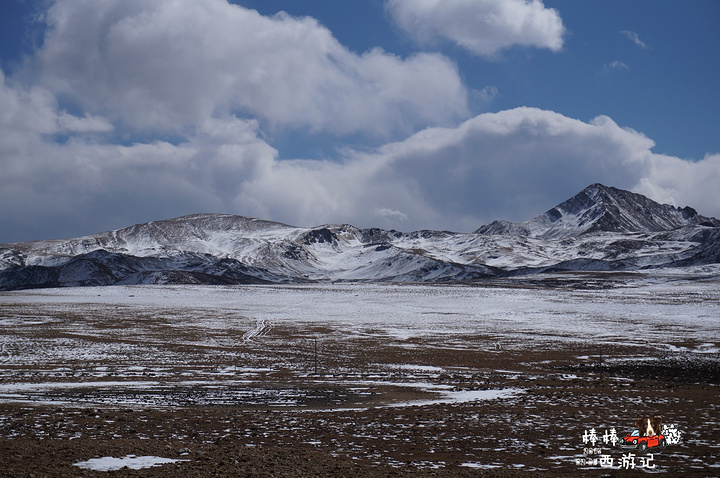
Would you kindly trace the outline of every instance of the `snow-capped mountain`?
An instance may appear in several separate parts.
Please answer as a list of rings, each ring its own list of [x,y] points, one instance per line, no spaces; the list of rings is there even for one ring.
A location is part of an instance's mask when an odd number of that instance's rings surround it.
[[[489,277],[546,270],[627,270],[720,262],[720,220],[699,215],[695,210],[659,204],[639,194],[595,184],[540,216],[522,223],[496,221],[470,233],[423,231],[404,233],[373,228],[360,229],[350,225],[328,225],[311,228],[299,228],[275,222],[223,214],[200,214],[136,225],[122,229],[73,239],[30,242],[0,245],[0,289],[67,286],[167,283],[233,284],[271,282],[344,281],[444,282],[476,280]]]
[[[699,215],[692,207],[678,208],[670,205],[660,204],[642,195],[594,183],[575,196],[535,218],[522,223],[512,223],[505,221],[496,221],[480,228],[475,232],[481,234],[512,234],[545,238],[559,238],[577,236],[588,233],[599,232],[638,233],[652,233],[672,230],[686,226],[701,225],[716,227],[720,225],[718,220]]]

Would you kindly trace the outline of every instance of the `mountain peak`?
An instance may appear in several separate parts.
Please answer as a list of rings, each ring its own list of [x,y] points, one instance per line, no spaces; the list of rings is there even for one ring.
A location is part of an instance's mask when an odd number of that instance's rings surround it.
[[[113,238],[118,237],[131,242],[135,242],[140,238],[151,238],[165,244],[179,243],[185,241],[188,237],[203,238],[220,231],[229,232],[245,232],[271,230],[290,227],[280,223],[243,216],[227,214],[202,213],[189,215],[168,219],[139,224],[108,233]]]
[[[477,230],[476,233],[493,234],[515,232],[522,232],[526,235],[547,238],[567,237],[596,232],[639,233],[652,233],[672,230],[684,226],[704,224],[720,227],[720,221],[699,215],[692,207],[679,208],[671,205],[658,203],[640,194],[596,183],[587,187],[576,195],[535,218],[519,224],[494,222]]]

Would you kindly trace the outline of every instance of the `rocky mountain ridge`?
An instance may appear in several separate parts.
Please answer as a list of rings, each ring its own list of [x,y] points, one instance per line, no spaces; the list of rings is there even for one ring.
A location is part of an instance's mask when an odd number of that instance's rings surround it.
[[[30,242],[0,245],[0,290],[44,287],[171,283],[194,284],[224,284],[331,281],[458,282],[552,270],[629,270],[720,263],[720,220],[699,215],[694,209],[659,204],[639,194],[593,183],[571,199],[524,223],[495,221],[471,233],[431,231],[402,232],[372,228],[362,229],[349,225],[328,225],[311,228],[301,228],[264,220],[224,214],[199,214],[131,226],[126,228],[73,239]]]

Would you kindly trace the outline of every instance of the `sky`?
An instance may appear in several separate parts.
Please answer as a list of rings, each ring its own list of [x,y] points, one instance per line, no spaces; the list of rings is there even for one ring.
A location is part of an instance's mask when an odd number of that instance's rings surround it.
[[[720,2],[713,0],[362,0],[3,0],[0,6],[0,243],[74,237],[151,221],[204,212],[239,214],[305,227],[336,223],[408,231],[424,229],[470,232],[495,219],[530,220],[596,182],[644,194],[657,201],[720,217],[720,27]]]

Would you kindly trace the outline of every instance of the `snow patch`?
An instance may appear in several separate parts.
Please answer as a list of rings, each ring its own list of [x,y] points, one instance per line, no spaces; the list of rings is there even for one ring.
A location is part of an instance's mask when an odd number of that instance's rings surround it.
[[[95,458],[85,461],[75,463],[74,466],[84,469],[103,472],[120,470],[126,467],[133,470],[137,470],[159,466],[165,464],[190,460],[183,460],[157,457],[155,456],[142,456],[128,455],[122,458],[109,457]]]
[[[423,372],[437,372],[439,373],[444,371],[445,369],[442,367],[427,365],[405,364],[396,364],[392,367],[402,370],[414,371]]]
[[[464,462],[466,463],[462,463],[458,466],[465,467],[476,469],[490,469],[499,468],[503,467],[501,465],[489,464],[485,464],[473,462]]]
[[[410,401],[392,404],[391,407],[428,406],[430,405],[451,404],[459,404],[485,400],[504,399],[512,398],[524,392],[524,390],[515,388],[510,388],[506,389],[478,390],[450,391],[443,392],[439,398],[427,400],[420,400]]]

